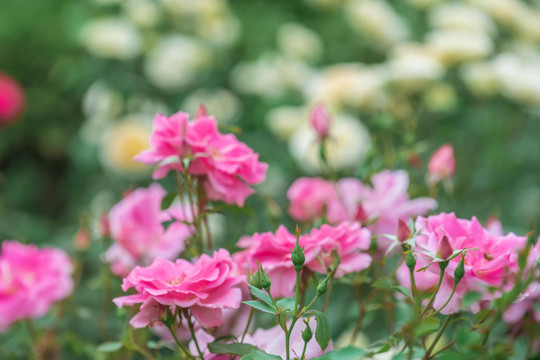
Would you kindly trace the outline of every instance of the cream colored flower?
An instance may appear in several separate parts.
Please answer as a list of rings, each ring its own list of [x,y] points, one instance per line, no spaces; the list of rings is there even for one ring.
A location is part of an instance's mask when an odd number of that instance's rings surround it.
[[[493,33],[495,29],[494,24],[490,16],[483,11],[473,6],[455,2],[448,3],[442,3],[430,9],[429,14],[429,21],[432,27],[445,30],[470,31],[489,33]]]
[[[241,28],[240,23],[236,18],[229,14],[223,14],[213,14],[204,16],[197,20],[195,30],[199,36],[218,46],[229,46],[236,42],[240,33]]]
[[[423,97],[423,101],[427,109],[434,112],[441,111],[447,111],[453,109],[457,104],[458,99],[454,88],[451,84],[444,82],[440,82],[432,85],[425,89],[425,92]]]
[[[281,51],[285,56],[303,60],[315,60],[319,58],[323,49],[323,45],[321,40],[315,32],[299,24],[293,23],[287,23],[280,26],[277,37],[278,45]]]
[[[503,53],[493,61],[493,65],[497,74],[503,95],[511,99],[528,104],[538,106],[540,105],[540,60],[527,59],[511,53]]]
[[[512,25],[519,21],[520,14],[527,8],[525,4],[518,0],[466,0],[471,4],[478,7],[485,11],[489,14],[497,21],[505,25]]]
[[[283,106],[272,109],[268,114],[266,119],[266,123],[271,132],[275,134],[282,139],[285,140],[289,139],[298,129],[304,125],[306,125],[309,113],[308,109],[304,107],[292,106]]]
[[[442,2],[446,0],[407,0],[408,3],[417,8],[421,9],[425,9]]]
[[[155,26],[160,20],[161,16],[161,12],[159,7],[154,0],[127,0],[123,2],[123,10],[126,17],[139,26],[144,27],[148,27]]]
[[[374,45],[385,48],[404,40],[409,36],[409,32],[405,23],[391,6],[387,2],[380,0],[348,0],[345,6],[346,17],[353,28],[368,40],[372,41]]]
[[[113,89],[103,80],[98,80],[91,85],[86,91],[83,97],[82,106],[84,115],[88,117],[95,115],[111,118],[118,116],[121,112],[123,107],[123,98],[121,93]]]
[[[86,23],[82,28],[80,35],[80,40],[89,52],[96,56],[124,60],[133,58],[140,54],[141,46],[141,41],[139,33],[132,23],[123,18],[111,17],[97,18]]]
[[[493,95],[499,91],[499,79],[494,67],[491,63],[485,62],[478,62],[467,64],[460,69],[460,75],[464,82],[471,92],[478,96],[486,96]]]
[[[330,129],[330,135],[326,144],[326,156],[330,167],[337,170],[354,168],[360,166],[371,146],[371,139],[368,131],[359,120],[353,116],[345,114],[333,116],[334,120]],[[319,156],[319,146],[316,133],[310,126],[306,125],[298,129],[289,140],[289,151],[301,167],[307,172],[314,173],[321,170],[321,164]]]
[[[483,58],[489,55],[493,50],[493,43],[490,37],[485,33],[465,31],[449,30],[437,30],[428,34],[427,41],[428,48],[446,65],[450,65]]]
[[[240,114],[242,109],[241,101],[231,92],[222,88],[211,90],[205,89],[197,90],[184,99],[182,107],[183,110],[191,114],[196,114],[197,110],[202,103],[211,115],[215,116],[218,122],[234,122]]]

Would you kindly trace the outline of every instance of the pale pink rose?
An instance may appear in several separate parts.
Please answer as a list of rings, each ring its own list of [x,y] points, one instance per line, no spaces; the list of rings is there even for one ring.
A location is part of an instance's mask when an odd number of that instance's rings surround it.
[[[402,170],[391,171],[386,170],[374,175],[371,179],[373,187],[367,186],[357,179],[347,178],[338,181],[335,188],[335,195],[328,205],[327,219],[332,224],[355,220],[359,205],[367,215],[369,221],[374,222],[368,227],[372,233],[378,235],[397,235],[398,223],[400,219],[406,222],[412,217],[425,214],[436,207],[436,201],[429,198],[422,198],[410,199],[407,193],[409,182],[407,173]],[[390,242],[381,236],[378,240],[378,247],[383,250],[387,248]]]
[[[504,233],[501,222],[500,221],[496,216],[490,216],[487,220],[485,224],[486,230],[487,230],[492,234],[497,236],[501,236],[505,234]]]
[[[114,243],[105,253],[105,260],[111,264],[112,271],[119,276],[125,276],[137,265],[148,265],[158,257],[174,260],[184,249],[184,241],[194,232],[191,227],[181,222],[182,220],[190,221],[192,217],[190,212],[186,211],[179,205],[174,205],[166,210],[161,210],[161,202],[166,194],[165,190],[158,184],[153,184],[148,188],[140,188],[132,192],[112,208],[109,214],[110,235]],[[166,229],[163,223],[171,220],[175,220]]]
[[[535,302],[537,305],[540,301],[540,282],[535,282],[530,285],[525,292],[521,294],[517,300],[504,312],[503,317],[504,321],[509,324],[516,325],[523,322],[527,318],[534,319],[535,322],[540,323],[540,309],[534,306]]]
[[[198,346],[202,353],[204,360],[229,360],[232,358],[228,355],[224,354],[212,354],[208,348],[208,344],[215,341],[215,337],[211,335],[202,329],[200,329],[195,332],[195,338],[196,336]],[[199,358],[199,353],[195,341],[191,340],[189,344],[189,349],[192,354],[197,358]]]
[[[0,126],[13,123],[20,115],[24,109],[25,103],[26,101],[24,92],[19,83],[7,75],[0,72]]]
[[[290,187],[287,192],[287,196],[289,200],[290,204],[288,211],[292,218],[297,221],[304,222],[311,222],[324,216],[328,200],[331,196],[333,189],[332,184],[319,177],[311,178],[303,177],[297,179]]]
[[[165,177],[170,170],[183,170],[182,158],[186,155],[185,134],[189,118],[189,114],[182,112],[178,112],[168,117],[162,114],[157,114],[154,119],[153,127],[153,131],[150,138],[150,149],[145,150],[136,156],[133,160],[147,164],[159,164],[156,170],[153,174],[154,179],[159,179]]]
[[[310,119],[311,125],[317,134],[318,138],[321,139],[327,138],[330,132],[331,121],[331,117],[326,107],[322,104],[316,104],[310,114]]]
[[[300,246],[305,248],[305,267],[315,272],[323,274],[327,273],[326,267],[333,263],[333,253],[334,249],[341,260],[335,276],[340,277],[348,273],[361,271],[369,266],[371,262],[371,257],[363,251],[369,250],[370,238],[369,231],[360,227],[358,223],[344,223],[334,227],[325,224],[319,229],[313,229],[310,234],[301,235],[299,239]],[[289,296],[293,294],[296,281],[296,272],[291,260],[291,251],[296,243],[296,236],[292,235],[284,226],[280,226],[275,234],[270,232],[243,237],[236,246],[246,249],[234,254],[234,259],[245,272],[257,270],[257,261],[261,264],[271,281],[271,292],[275,297]]]
[[[518,252],[525,247],[527,239],[510,233],[504,236],[491,234],[488,230],[484,229],[474,216],[471,220],[459,219],[453,214],[442,213],[427,218],[419,217],[415,226],[419,233],[414,239],[414,252],[417,263],[415,269],[417,270],[428,265],[436,254],[442,239],[446,237],[450,246],[454,250],[478,248],[467,252],[464,263],[465,275],[459,283],[451,300],[441,313],[450,314],[461,310],[461,301],[466,293],[470,291],[481,292],[482,298],[468,309],[476,313],[480,308],[483,302],[491,301],[496,295],[489,292],[486,287],[496,287],[500,291],[505,291],[513,286],[513,274],[517,269]],[[440,309],[449,298],[454,282],[454,272],[462,257],[456,257],[450,261],[444,275],[442,284],[433,304],[433,309]],[[426,271],[414,272],[416,285],[421,290],[434,290],[439,278],[440,269],[437,263],[430,265]],[[398,270],[397,277],[400,283],[405,286],[410,287],[410,277],[408,269],[404,263]],[[425,255],[426,251],[433,256]]]
[[[231,203],[243,206],[245,199],[255,191],[248,185],[255,185],[264,182],[268,165],[259,161],[258,156],[253,150],[244,143],[238,141],[234,134],[221,134],[218,130],[216,121],[214,117],[200,115],[189,125],[185,140],[189,146],[192,156],[189,170],[191,174],[202,177],[209,199]]]
[[[454,154],[454,147],[448,143],[443,145],[435,151],[432,155],[429,160],[427,169],[428,173],[428,184],[434,184],[442,180],[449,180],[454,174],[456,170],[456,162]]]
[[[65,252],[59,249],[49,248],[38,249],[35,245],[24,245],[15,241],[3,241],[0,256],[0,332],[5,331],[13,322],[24,319],[38,318],[44,316],[54,303],[66,298],[73,290],[73,282],[71,276],[73,269],[71,261]]]
[[[246,277],[236,275],[236,266],[226,250],[221,249],[213,253],[212,257],[204,254],[194,263],[181,259],[174,262],[161,258],[156,259],[150,266],[144,267],[137,266],[123,281],[122,288],[124,292],[133,287],[137,294],[117,298],[113,300],[118,307],[142,304],[139,312],[129,321],[132,326],[138,328],[147,326],[160,321],[169,306],[174,314],[176,308],[188,309],[200,325],[205,328],[209,328],[223,325],[222,310],[239,308],[242,297],[242,293],[238,285],[244,281]]]

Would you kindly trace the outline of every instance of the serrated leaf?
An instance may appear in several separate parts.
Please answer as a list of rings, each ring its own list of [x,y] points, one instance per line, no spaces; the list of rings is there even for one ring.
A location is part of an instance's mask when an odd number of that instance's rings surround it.
[[[169,208],[178,194],[176,192],[172,192],[170,193],[169,193],[162,199],[161,204],[161,210],[165,210]]]
[[[273,308],[276,313],[278,311],[277,310],[272,300],[269,295],[256,287],[248,283],[248,286],[252,295],[256,298],[260,300],[264,303],[268,305],[272,308]]]
[[[441,322],[438,318],[434,317],[424,317],[417,326],[415,330],[415,336],[420,337],[422,337],[433,332],[434,332],[440,328]]]
[[[325,351],[328,345],[331,340],[331,331],[329,322],[325,314],[320,311],[313,311],[312,313],[314,314],[316,319],[317,325],[315,333],[315,338],[320,347],[322,351]]]
[[[123,345],[122,342],[117,341],[115,342],[106,342],[101,344],[97,347],[97,351],[100,352],[113,352],[117,351],[121,349]]]
[[[274,307],[272,307],[262,302],[256,301],[257,300],[253,300],[249,301],[244,301],[243,303],[251,307],[263,312],[275,315],[277,312]]]
[[[313,360],[357,360],[362,358],[368,353],[364,350],[360,349],[350,346],[338,350],[334,350],[327,353],[321,357],[313,358]]]
[[[213,342],[208,344],[208,348],[211,353],[218,354],[229,354],[239,356],[243,356],[251,353],[258,350],[257,347],[249,344],[237,343],[229,343],[217,342]]]
[[[269,354],[261,350],[258,350],[244,356],[239,360],[283,360],[280,356],[272,355]]]

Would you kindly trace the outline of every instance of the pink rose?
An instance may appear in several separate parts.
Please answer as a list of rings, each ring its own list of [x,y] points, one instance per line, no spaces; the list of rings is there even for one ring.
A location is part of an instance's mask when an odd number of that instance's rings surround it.
[[[314,106],[310,116],[311,125],[317,134],[319,139],[323,139],[329,136],[331,123],[331,118],[326,107],[322,104],[318,104]]]
[[[333,192],[333,185],[321,178],[311,178],[304,177],[296,179],[287,192],[287,196],[290,202],[289,213],[294,220],[302,222],[311,222],[324,216],[328,200]]]
[[[451,300],[441,313],[448,314],[460,311],[460,303],[465,294],[470,291],[481,292],[482,298],[470,307],[470,311],[477,312],[480,308],[481,302],[493,300],[494,295],[488,292],[486,286],[496,287],[503,291],[513,287],[513,276],[508,275],[517,270],[518,251],[526,245],[526,238],[517,236],[512,233],[504,236],[493,234],[483,228],[475,217],[471,220],[459,219],[453,214],[443,213],[426,218],[419,217],[416,222],[416,228],[420,232],[414,239],[415,256],[417,260],[416,270],[425,267],[432,261],[432,257],[425,255],[426,251],[436,257],[437,250],[442,251],[447,255],[449,250],[439,250],[442,239],[446,238],[452,250],[469,249],[478,248],[467,251],[464,264],[465,274],[459,283]],[[433,304],[434,309],[440,309],[449,298],[454,282],[454,272],[461,259],[460,255],[450,261],[445,271],[442,284]],[[417,286],[420,290],[434,290],[440,275],[440,267],[436,264],[432,264],[427,270],[414,273]],[[402,285],[410,287],[410,277],[408,269],[404,263],[398,270],[397,277]]]
[[[24,245],[15,241],[3,241],[0,256],[0,332],[5,331],[13,322],[23,319],[38,318],[44,316],[54,303],[65,298],[72,292],[73,286],[71,275],[73,270],[71,262],[66,253],[59,249],[49,248],[39,249],[34,245]]]
[[[429,160],[427,169],[428,171],[428,184],[435,184],[442,180],[448,180],[454,175],[456,168],[456,162],[454,154],[454,147],[448,143],[443,145],[435,151],[432,155]]]
[[[539,309],[533,305],[540,303],[540,282],[533,282],[527,289],[504,313],[503,316],[504,321],[509,324],[516,325],[524,321],[529,313],[536,323],[540,323],[540,309]]]
[[[24,91],[20,85],[13,79],[7,75],[0,72],[0,126],[11,124],[19,117],[23,110],[26,102]]]
[[[192,217],[190,212],[185,210],[179,205],[174,205],[166,210],[161,210],[161,202],[166,193],[164,189],[158,184],[153,184],[148,188],[141,188],[132,192],[112,208],[109,214],[110,233],[114,243],[105,253],[105,261],[112,263],[112,271],[119,276],[125,276],[137,265],[148,265],[159,256],[168,259],[174,259],[183,251],[185,239],[189,237],[194,229],[180,221],[185,220],[189,221]],[[177,220],[172,222],[165,230],[163,222]]]
[[[245,281],[245,277],[235,275],[236,267],[226,250],[221,249],[213,253],[212,257],[204,254],[194,263],[181,259],[174,262],[161,258],[156,259],[150,266],[144,267],[137,266],[123,281],[122,288],[125,292],[133,286],[137,294],[117,298],[113,300],[118,307],[142,304],[139,312],[131,319],[130,324],[136,328],[145,327],[161,320],[166,311],[166,307],[170,307],[173,313],[179,308],[188,309],[202,327],[207,328],[223,325],[222,310],[239,308],[242,297],[242,293],[238,285]]]
[[[344,223],[334,227],[325,224],[319,229],[313,229],[310,234],[300,236],[299,241],[300,246],[305,248],[305,266],[308,270],[324,274],[328,273],[326,267],[333,263],[333,250],[340,257],[341,261],[335,276],[340,277],[348,273],[361,271],[369,266],[371,262],[371,257],[362,251],[368,250],[370,243],[370,234],[368,230],[362,228],[356,223]],[[280,226],[275,234],[270,232],[243,237],[237,245],[245,250],[234,254],[234,259],[244,271],[257,269],[257,261],[261,264],[272,282],[271,291],[273,295],[279,297],[293,295],[296,279],[296,272],[291,260],[291,252],[296,242],[296,236],[290,234],[284,226]]]

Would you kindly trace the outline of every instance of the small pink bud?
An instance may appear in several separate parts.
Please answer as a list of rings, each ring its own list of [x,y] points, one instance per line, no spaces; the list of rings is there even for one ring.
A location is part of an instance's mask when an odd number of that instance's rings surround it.
[[[331,118],[326,108],[323,104],[316,104],[311,113],[311,124],[314,130],[317,132],[319,139],[323,139],[328,137],[330,129],[331,122]]]
[[[74,238],[74,247],[78,250],[83,250],[87,249],[90,245],[91,241],[91,238],[90,231],[86,228],[81,227],[77,232]]]
[[[368,215],[365,210],[361,204],[360,203],[357,207],[355,217],[355,221],[357,221],[362,224],[365,224],[369,218]]]
[[[4,125],[8,125],[16,121],[19,117],[24,109],[25,103],[26,101],[24,92],[19,83],[7,75],[0,72],[0,126]]]
[[[208,112],[206,106],[204,104],[200,104],[196,114],[195,116],[195,120],[196,119],[200,117],[206,117],[208,116]]]
[[[110,237],[110,225],[109,218],[107,213],[104,213],[100,216],[98,226],[98,231],[99,235],[103,238]]]
[[[456,162],[454,154],[454,149],[451,144],[447,143],[442,146],[433,153],[429,160],[427,169],[428,171],[428,178],[431,183],[436,183],[442,180],[447,180],[451,178],[454,174],[456,169]]]
[[[453,249],[449,242],[448,237],[444,234],[441,239],[436,253],[437,257],[441,259],[446,260],[452,255],[453,251]]]
[[[411,236],[411,232],[407,224],[401,219],[399,219],[398,224],[397,233],[397,237],[399,242],[403,242],[407,240]]]

